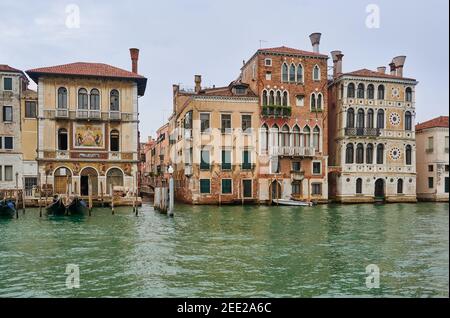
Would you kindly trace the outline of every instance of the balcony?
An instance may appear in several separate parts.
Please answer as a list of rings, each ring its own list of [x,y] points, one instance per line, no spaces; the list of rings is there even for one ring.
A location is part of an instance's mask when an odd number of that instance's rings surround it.
[[[297,147],[285,146],[281,146],[279,147],[278,146],[270,148],[270,154],[273,156],[277,156],[298,157],[311,157],[315,156],[315,148],[313,147]]]
[[[428,148],[424,151],[426,151],[426,153],[433,153],[434,152],[434,148],[430,147],[432,148]]]
[[[109,111],[109,120],[113,121],[117,121],[121,120],[121,112],[119,111]]]
[[[191,176],[193,173],[193,167],[190,165],[186,164],[184,168],[184,172],[185,176]]]
[[[283,118],[287,118],[291,116],[291,114],[292,110],[290,106],[278,106],[273,105],[269,106],[263,106],[262,109],[262,113],[261,111],[262,116],[266,117]]]
[[[381,130],[378,128],[345,128],[345,135],[348,136],[354,136],[373,137],[377,137],[381,135]]]
[[[299,170],[297,171],[298,170],[293,170],[292,172],[291,170],[291,175],[294,181],[302,181],[304,178],[304,171]]]
[[[69,117],[69,113],[68,109],[56,109],[55,116],[57,118],[67,118]]]
[[[76,112],[76,118],[79,119],[101,119],[101,114],[100,110],[90,110],[78,109]]]

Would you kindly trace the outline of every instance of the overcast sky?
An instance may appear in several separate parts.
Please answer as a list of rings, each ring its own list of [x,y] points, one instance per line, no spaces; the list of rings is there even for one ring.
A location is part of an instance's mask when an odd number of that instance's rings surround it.
[[[0,63],[24,70],[79,61],[105,63],[130,70],[129,47],[140,47],[139,73],[149,78],[145,96],[140,101],[141,139],[145,140],[147,135],[154,135],[157,128],[166,122],[172,110],[172,83],[193,86],[194,74],[201,74],[205,85],[226,85],[238,76],[242,61],[248,59],[260,47],[288,46],[301,49],[312,50],[308,35],[313,32],[322,32],[320,51],[326,53],[338,49],[344,53],[343,68],[345,72],[363,68],[375,69],[382,65],[387,66],[394,56],[407,55],[403,76],[416,78],[420,82],[416,90],[417,121],[423,121],[439,115],[447,115],[449,102],[449,24],[447,0],[404,0],[368,1],[356,0],[334,1],[292,0],[265,1],[249,0],[218,0],[112,1],[48,1],[0,0]],[[379,7],[379,27],[368,28],[365,21],[374,11],[367,13],[366,9],[371,3]],[[65,12],[71,3],[78,6],[80,15],[79,28],[71,12]]]

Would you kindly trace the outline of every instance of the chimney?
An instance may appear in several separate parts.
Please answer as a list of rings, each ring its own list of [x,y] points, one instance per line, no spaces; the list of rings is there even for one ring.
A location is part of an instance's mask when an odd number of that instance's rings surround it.
[[[130,48],[130,53],[132,64],[132,72],[137,74],[138,72],[138,65],[139,53],[139,49],[135,48]]]
[[[392,75],[396,75],[396,70],[395,63],[392,62],[389,64],[390,68],[390,74]]]
[[[333,62],[333,77],[335,78],[340,74],[342,74],[342,59],[344,55],[343,55],[341,51],[337,50],[333,51],[332,50],[331,54]]]
[[[321,33],[313,33],[309,36],[313,47],[313,52],[315,53],[319,53],[319,47],[321,35]]]
[[[200,92],[201,88],[201,75],[195,75],[195,92],[198,93]]]
[[[406,57],[407,56],[398,56],[393,58],[392,63],[394,63],[396,68],[396,75],[400,77],[403,77],[403,69]]]
[[[385,74],[386,70],[386,67],[385,66],[381,66],[377,68],[377,72],[383,74]]]

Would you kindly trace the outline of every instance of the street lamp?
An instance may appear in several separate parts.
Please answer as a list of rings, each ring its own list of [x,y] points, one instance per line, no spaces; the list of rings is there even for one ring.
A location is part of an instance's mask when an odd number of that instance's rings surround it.
[[[173,216],[174,212],[173,213],[174,203],[174,189],[173,174],[174,170],[172,166],[170,164],[167,170],[169,174],[169,207],[168,214],[169,216]]]

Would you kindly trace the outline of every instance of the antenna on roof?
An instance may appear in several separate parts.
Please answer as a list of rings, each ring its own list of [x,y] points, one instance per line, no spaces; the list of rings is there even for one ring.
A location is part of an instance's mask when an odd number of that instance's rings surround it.
[[[259,40],[259,46],[260,50],[262,47],[262,43],[266,43],[269,41],[263,40]]]

